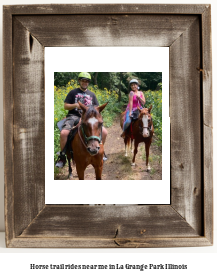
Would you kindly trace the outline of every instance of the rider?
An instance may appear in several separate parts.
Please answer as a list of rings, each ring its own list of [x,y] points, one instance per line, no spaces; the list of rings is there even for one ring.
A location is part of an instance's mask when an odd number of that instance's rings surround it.
[[[64,109],[69,111],[68,112],[65,122],[64,121],[60,135],[60,146],[61,150],[60,155],[56,164],[56,167],[62,168],[65,164],[66,163],[66,159],[65,154],[62,153],[67,142],[67,139],[69,134],[72,127],[78,123],[81,117],[80,110],[81,109],[78,103],[78,101],[87,106],[91,105],[98,106],[99,106],[99,104],[96,97],[94,93],[87,89],[91,78],[90,74],[86,72],[81,72],[78,76],[78,81],[80,85],[80,88],[77,88],[69,92],[64,102]],[[105,143],[106,138],[107,134],[107,131],[103,126],[102,131],[102,141],[104,145]],[[103,161],[107,159],[105,155],[103,159]]]
[[[141,107],[145,104],[146,101],[144,95],[142,91],[139,91],[139,83],[137,79],[133,79],[129,82],[131,89],[131,90],[129,94],[129,101],[126,109],[125,120],[123,126],[123,132],[121,135],[121,137],[125,138],[125,132],[129,126],[131,122],[131,120],[132,112],[136,110],[138,106]]]

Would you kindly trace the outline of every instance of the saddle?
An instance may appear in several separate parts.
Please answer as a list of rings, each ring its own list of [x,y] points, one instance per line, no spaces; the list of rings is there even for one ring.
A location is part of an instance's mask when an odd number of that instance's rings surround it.
[[[130,118],[131,116],[132,121],[136,121],[138,119],[139,115],[139,113],[140,113],[138,109],[137,109],[132,112]]]
[[[57,123],[57,125],[61,133],[63,123],[65,122],[66,118],[65,118],[61,120]]]
[[[67,141],[65,146],[62,152],[61,151],[61,155],[66,155],[67,151],[69,151],[72,159],[73,161],[73,151],[71,146],[71,142],[72,142],[75,136],[78,131],[78,129],[79,123],[76,125],[71,129],[67,138]],[[61,133],[63,122],[64,124],[65,119],[63,119],[57,123],[57,125]]]
[[[132,112],[130,117],[132,121],[131,121],[130,125],[127,129],[128,132],[131,139],[134,139],[133,132],[133,126],[135,122],[138,118],[139,117],[139,113],[140,113],[138,109],[137,109]]]

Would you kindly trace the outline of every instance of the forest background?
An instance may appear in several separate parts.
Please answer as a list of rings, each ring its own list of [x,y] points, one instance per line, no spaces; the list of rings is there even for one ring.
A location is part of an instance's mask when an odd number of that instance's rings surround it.
[[[100,105],[106,102],[110,102],[108,104],[102,113],[105,127],[110,127],[118,117],[125,109],[128,103],[128,95],[130,91],[129,81],[134,78],[138,79],[140,90],[143,91],[146,101],[145,107],[150,107],[152,104],[152,115],[155,132],[155,142],[161,149],[162,145],[162,72],[89,72],[91,75],[91,81],[88,89],[93,92],[94,92]],[[68,93],[79,86],[78,77],[79,72],[55,72],[54,75],[54,163],[57,158],[57,154],[60,150],[59,143],[59,138],[60,134],[57,123],[67,115],[68,111],[64,110],[64,101]]]

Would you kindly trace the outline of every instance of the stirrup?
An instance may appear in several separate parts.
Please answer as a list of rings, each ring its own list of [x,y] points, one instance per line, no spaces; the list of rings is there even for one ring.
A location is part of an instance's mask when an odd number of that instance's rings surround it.
[[[59,168],[63,168],[65,166],[66,162],[66,158],[64,153],[60,152],[60,156],[59,154],[58,158],[55,163],[55,166]]]
[[[125,132],[124,130],[120,136],[123,138],[125,138]]]

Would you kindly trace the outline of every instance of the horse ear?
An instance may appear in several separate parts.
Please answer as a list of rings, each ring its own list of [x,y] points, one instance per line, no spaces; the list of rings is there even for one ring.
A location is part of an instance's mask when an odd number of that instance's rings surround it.
[[[152,108],[152,105],[151,105],[148,110],[149,111],[149,115]]]
[[[100,106],[96,107],[96,109],[97,109],[99,113],[105,108],[108,103],[108,102]]]
[[[139,106],[137,106],[137,108],[141,113],[141,110]]]
[[[88,108],[88,107],[85,106],[85,105],[78,101],[79,106],[80,106],[84,113],[85,112],[86,112]]]

